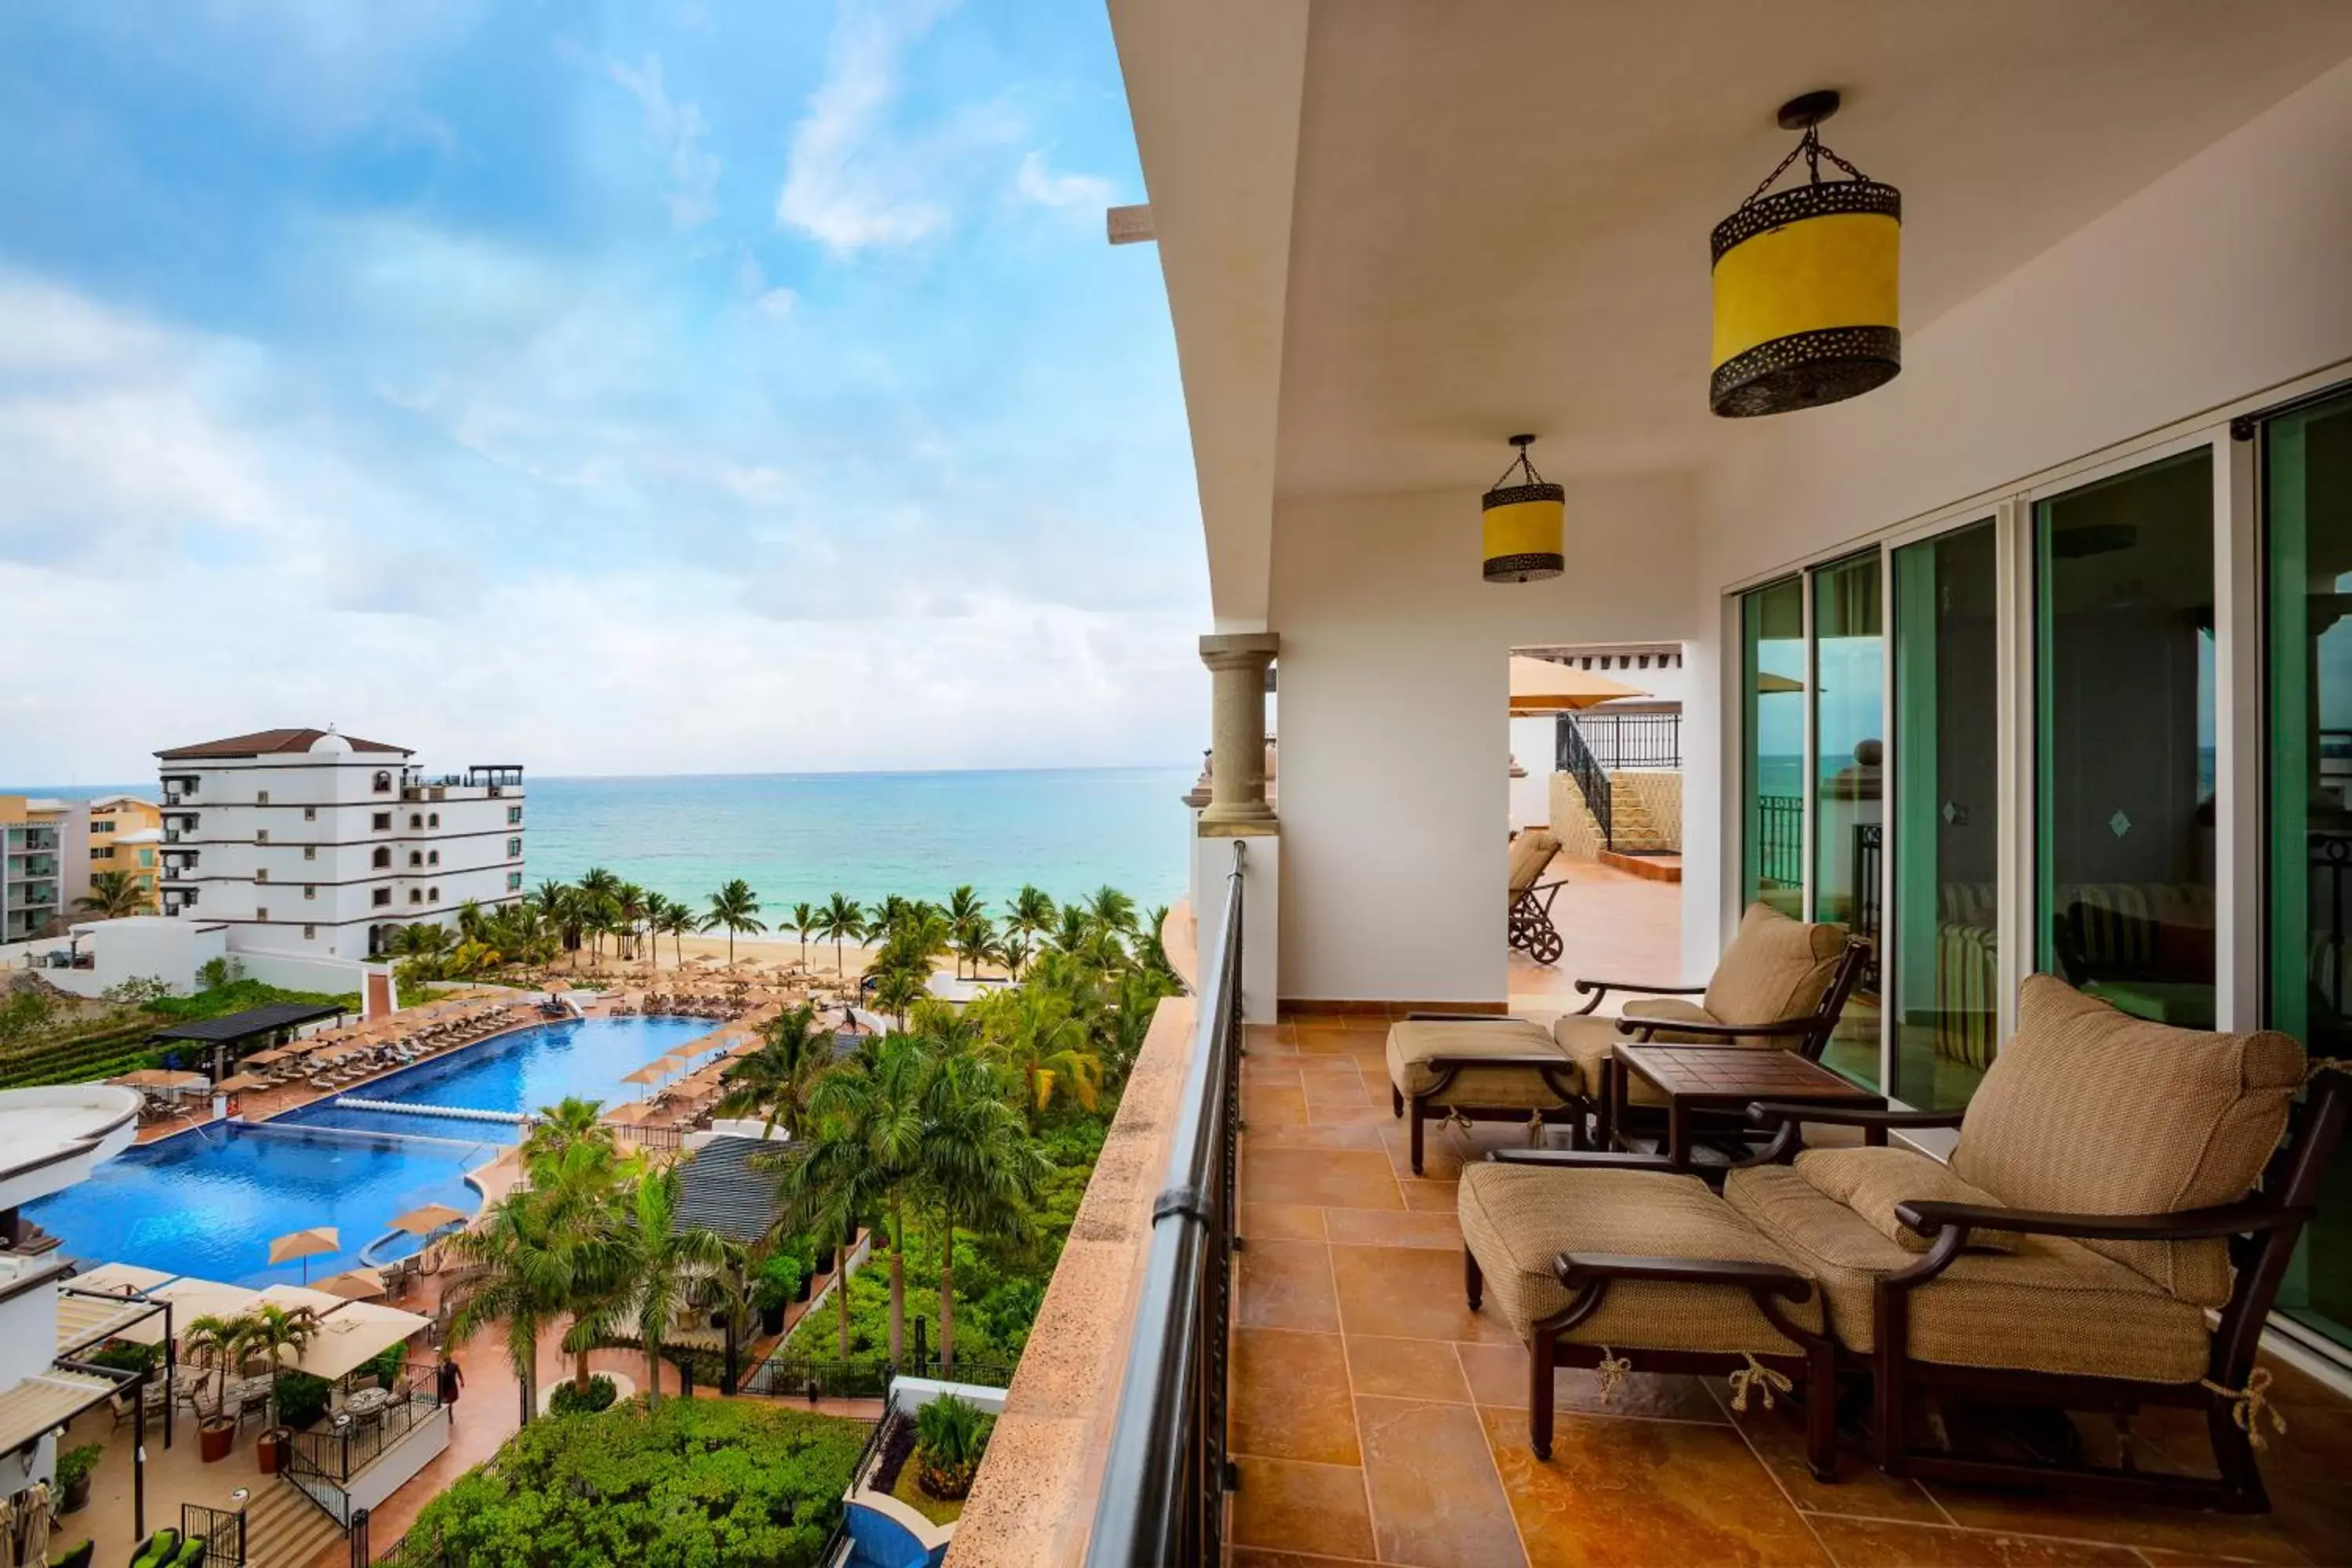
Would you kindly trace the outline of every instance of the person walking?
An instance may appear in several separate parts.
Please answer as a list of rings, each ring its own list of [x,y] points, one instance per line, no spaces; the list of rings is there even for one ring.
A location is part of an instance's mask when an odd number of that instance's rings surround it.
[[[440,1404],[450,1413],[449,1418],[453,1426],[455,1418],[454,1407],[460,1398],[464,1381],[461,1367],[445,1352],[437,1372],[437,1394]]]

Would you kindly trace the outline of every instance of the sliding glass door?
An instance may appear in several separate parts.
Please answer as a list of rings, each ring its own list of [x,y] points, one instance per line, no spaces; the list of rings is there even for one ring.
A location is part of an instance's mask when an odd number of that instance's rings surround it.
[[[2211,1029],[2215,1021],[2215,691],[2213,483],[2211,448],[2205,447],[2044,500],[2035,506],[2037,737],[2037,966],[2131,1014],[2176,1026]]]
[[[2000,814],[1998,626],[2000,598],[1995,523],[1987,520],[1893,552],[1895,796],[1892,808],[1894,915],[1885,965],[1894,1032],[1892,1094],[1916,1108],[1943,1110],[1965,1106],[1997,1048]]]
[[[1875,550],[1818,568],[1811,574],[1812,595],[1813,808],[1812,877],[1814,920],[1839,923],[1874,945],[1880,938],[1884,830],[1882,787],[1885,743],[1884,651],[1880,555]],[[1879,963],[1874,952],[1824,1055],[1824,1061],[1856,1080],[1875,1088],[1880,1079]]]
[[[2352,1057],[2352,990],[2346,971],[2352,942],[2352,395],[2269,420],[2263,437],[2267,598],[2267,882],[2266,1022],[2303,1040],[2313,1056]],[[2352,1149],[2338,1153],[2322,1203],[2280,1297],[2280,1310],[2339,1342],[2352,1345]]]
[[[1801,579],[1790,578],[1748,593],[1741,600],[1744,717],[1742,905],[1760,900],[1801,919],[1803,893],[1803,788],[1805,760],[1805,684],[1804,597]]]

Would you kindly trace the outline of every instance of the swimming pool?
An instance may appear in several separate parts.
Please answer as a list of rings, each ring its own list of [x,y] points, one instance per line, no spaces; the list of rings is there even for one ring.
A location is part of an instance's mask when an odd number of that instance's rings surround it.
[[[520,1132],[503,1123],[351,1110],[324,1101],[262,1125],[210,1126],[131,1151],[99,1167],[86,1182],[26,1206],[29,1215],[61,1239],[68,1253],[89,1261],[117,1261],[255,1287],[303,1278],[300,1264],[268,1265],[269,1239],[296,1229],[326,1224],[339,1227],[343,1251],[309,1260],[312,1280],[352,1267],[394,1215],[428,1202],[471,1211],[479,1199],[462,1173],[493,1160]],[[573,1094],[614,1102],[640,1092],[618,1081],[627,1072],[719,1026],[711,1020],[656,1016],[568,1021],[516,1031],[404,1069],[352,1091],[366,1099],[500,1111],[530,1111]]]

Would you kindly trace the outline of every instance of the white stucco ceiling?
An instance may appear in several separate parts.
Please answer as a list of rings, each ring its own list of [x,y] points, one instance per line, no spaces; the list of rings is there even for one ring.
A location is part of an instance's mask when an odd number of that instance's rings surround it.
[[[1518,0],[1318,0],[1310,20],[1292,223],[1276,493],[1412,489],[1481,482],[1506,466],[1509,432],[1539,431],[1539,465],[1572,473],[1695,466],[1729,432],[1706,410],[1709,340],[1708,234],[1792,143],[1772,111],[1800,90],[1834,86],[1847,100],[1824,140],[1905,195],[1904,327],[1916,331],[2352,52],[2352,5],[2343,0],[1696,0],[1554,5]]]

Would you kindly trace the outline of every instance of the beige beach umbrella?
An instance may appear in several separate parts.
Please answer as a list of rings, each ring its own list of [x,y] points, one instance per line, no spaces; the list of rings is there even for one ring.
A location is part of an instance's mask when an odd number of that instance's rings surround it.
[[[380,1274],[373,1269],[360,1268],[344,1272],[322,1280],[319,1289],[348,1300],[362,1300],[385,1297],[388,1292]]]
[[[147,1068],[122,1075],[109,1081],[116,1085],[127,1087],[176,1089],[195,1087],[206,1082],[200,1073],[156,1068]]]
[[[269,1065],[301,1053],[296,1047],[278,1047],[247,1054],[241,1058],[241,1065]]]
[[[307,1262],[311,1257],[333,1254],[341,1249],[339,1230],[332,1226],[318,1226],[282,1235],[271,1241],[268,1260],[273,1265],[295,1259],[302,1260],[304,1280],[307,1285]]]
[[[1803,682],[1793,678],[1769,671],[1759,671],[1754,690],[1760,695],[1801,692],[1804,689]]]
[[[394,1217],[390,1223],[393,1229],[422,1237],[429,1236],[437,1231],[467,1223],[470,1216],[450,1205],[438,1204],[428,1204]]]
[[[213,1087],[215,1092],[230,1093],[269,1087],[268,1080],[260,1075],[239,1072],[217,1081]]]
[[[1612,700],[1650,696],[1650,692],[1589,671],[1515,653],[1509,658],[1509,708],[1513,713],[1536,714],[1584,709]]]
[[[651,1112],[653,1106],[645,1100],[624,1102],[603,1115],[601,1120],[606,1123],[620,1126],[635,1125]]]
[[[620,1082],[635,1085],[647,1085],[655,1083],[668,1076],[670,1070],[658,1062],[649,1064],[622,1077]]]

